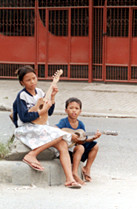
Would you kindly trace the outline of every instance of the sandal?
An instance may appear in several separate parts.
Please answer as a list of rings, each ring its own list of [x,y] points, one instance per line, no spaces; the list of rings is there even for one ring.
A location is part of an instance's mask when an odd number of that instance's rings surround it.
[[[83,178],[84,178],[86,182],[91,182],[91,180],[92,180],[90,175],[86,174],[86,172],[82,171]]]
[[[78,183],[74,181],[73,181],[69,183],[65,183],[65,187],[72,188],[80,189],[81,187],[82,186]]]
[[[40,165],[36,162],[32,162],[28,161],[25,159],[23,159],[23,162],[30,166],[31,168],[35,170],[43,172],[42,171],[45,169],[41,167],[40,169]]]

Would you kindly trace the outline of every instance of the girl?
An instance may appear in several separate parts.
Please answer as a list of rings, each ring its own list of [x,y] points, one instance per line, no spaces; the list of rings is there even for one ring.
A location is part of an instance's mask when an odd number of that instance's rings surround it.
[[[66,141],[71,141],[71,135],[57,128],[49,126],[47,122],[45,125],[40,125],[33,123],[36,119],[43,116],[43,114],[48,113],[48,115],[52,115],[55,105],[55,96],[58,91],[56,86],[53,87],[50,101],[44,103],[43,96],[44,98],[44,93],[41,89],[37,88],[37,77],[33,68],[29,66],[25,66],[18,69],[17,72],[20,84],[24,87],[18,94],[13,104],[13,121],[16,127],[15,132],[15,137],[30,148],[32,150],[28,154],[24,156],[23,161],[29,165],[32,168],[39,171],[43,171],[44,169],[40,163],[37,159],[37,155],[44,150],[52,146],[59,150],[60,154],[60,159],[66,178],[65,186],[72,188],[79,188],[82,186],[76,182],[73,177],[71,169],[71,164]],[[38,107],[42,105],[41,110],[40,108],[36,111],[31,111],[31,107]]]

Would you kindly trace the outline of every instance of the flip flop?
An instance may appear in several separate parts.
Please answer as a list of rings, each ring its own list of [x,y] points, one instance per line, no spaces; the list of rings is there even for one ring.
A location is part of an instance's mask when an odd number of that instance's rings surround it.
[[[86,174],[83,170],[82,173],[82,174],[86,182],[91,182],[91,180],[92,180],[90,175]],[[88,177],[89,180],[87,180]]]
[[[30,166],[31,168],[37,171],[43,172],[41,171],[45,170],[42,168],[38,168],[39,164],[36,162],[31,162],[24,159],[23,158],[23,162]]]
[[[67,183],[66,182],[65,187],[71,188],[80,189],[81,187],[82,186],[78,183],[74,181],[73,182]]]

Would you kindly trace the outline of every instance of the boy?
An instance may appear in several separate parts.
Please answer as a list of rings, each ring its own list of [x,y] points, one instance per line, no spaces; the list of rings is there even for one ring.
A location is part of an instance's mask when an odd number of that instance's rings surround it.
[[[92,164],[96,156],[98,151],[98,147],[97,142],[93,141],[91,142],[86,142],[82,144],[78,144],[73,146],[74,147],[69,148],[69,151],[72,162],[73,163],[72,168],[73,175],[75,180],[82,185],[85,183],[78,175],[78,169],[80,161],[84,162],[84,161],[88,160],[87,161],[85,165],[82,169],[82,171],[85,181],[89,182],[91,181],[90,170]],[[75,130],[79,129],[83,129],[85,132],[85,126],[82,121],[78,120],[78,116],[80,115],[82,107],[82,104],[80,100],[76,98],[72,97],[67,100],[65,106],[65,112],[67,113],[68,117],[61,119],[58,124],[56,124],[57,127],[62,129],[63,128],[69,128]],[[78,142],[78,137],[76,134],[72,134],[72,141],[76,143]],[[94,139],[96,139],[101,136],[101,133],[97,132],[94,137]]]

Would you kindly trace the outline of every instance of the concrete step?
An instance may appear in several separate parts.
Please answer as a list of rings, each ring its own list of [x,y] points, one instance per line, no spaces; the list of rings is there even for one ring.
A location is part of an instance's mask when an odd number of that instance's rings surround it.
[[[14,185],[23,185],[27,186],[34,185],[41,187],[52,186],[64,184],[65,180],[65,176],[61,165],[59,159],[53,159],[55,160],[45,161],[41,161],[42,166],[45,168],[43,172],[36,171],[32,169],[26,164],[21,161],[13,161],[1,160],[0,163],[0,183],[10,183]],[[81,171],[82,163],[80,163],[79,170],[79,174],[82,179],[82,177]]]

